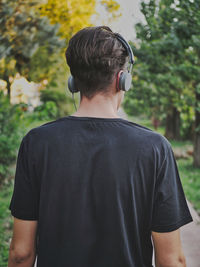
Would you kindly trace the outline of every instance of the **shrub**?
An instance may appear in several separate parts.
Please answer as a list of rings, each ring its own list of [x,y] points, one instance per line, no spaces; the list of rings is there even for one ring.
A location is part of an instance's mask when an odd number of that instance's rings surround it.
[[[34,119],[45,120],[56,119],[58,116],[58,109],[54,101],[48,101],[42,104],[43,105],[37,106],[34,110],[33,115],[32,115]]]
[[[11,164],[13,162],[16,160],[16,150],[19,144],[20,139],[22,134],[22,130],[19,126],[20,122],[20,117],[23,116],[23,112],[21,107],[20,104],[10,104],[8,97],[3,95],[3,92],[0,92],[0,186],[2,183],[6,178],[9,173],[9,169],[8,168]]]

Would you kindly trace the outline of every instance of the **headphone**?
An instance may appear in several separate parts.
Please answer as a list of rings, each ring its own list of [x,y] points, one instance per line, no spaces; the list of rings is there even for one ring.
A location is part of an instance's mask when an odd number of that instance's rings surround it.
[[[118,90],[127,91],[131,88],[132,77],[131,73],[132,67],[134,63],[135,62],[133,53],[131,48],[128,42],[118,33],[114,33],[115,37],[119,40],[127,51],[129,56],[129,59],[130,67],[128,71],[124,71],[122,70],[118,72],[117,77],[117,88]],[[73,93],[75,93],[79,91],[79,89],[75,87],[74,77],[71,74],[70,77],[68,79],[68,87],[73,97]]]

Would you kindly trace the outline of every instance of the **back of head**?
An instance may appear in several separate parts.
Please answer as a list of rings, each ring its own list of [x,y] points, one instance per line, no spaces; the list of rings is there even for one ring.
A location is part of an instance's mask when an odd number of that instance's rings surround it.
[[[83,95],[89,99],[91,99],[95,95],[100,92],[106,95],[110,95],[109,86],[116,77],[116,74],[121,70],[125,69],[126,65],[128,62],[128,53],[122,44],[116,37],[110,28],[106,26],[100,26],[96,27],[87,27],[83,29],[78,32],[70,39],[68,47],[66,51],[66,57],[67,63],[74,78],[75,85],[80,91],[81,96]]]

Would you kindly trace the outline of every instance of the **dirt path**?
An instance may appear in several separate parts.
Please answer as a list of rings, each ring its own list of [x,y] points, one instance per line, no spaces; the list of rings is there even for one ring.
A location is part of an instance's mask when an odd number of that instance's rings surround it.
[[[189,202],[188,201],[188,205],[192,216],[194,221],[188,224],[181,227],[181,236],[182,244],[184,252],[186,259],[187,267],[200,267],[200,218],[192,206],[193,205]]]

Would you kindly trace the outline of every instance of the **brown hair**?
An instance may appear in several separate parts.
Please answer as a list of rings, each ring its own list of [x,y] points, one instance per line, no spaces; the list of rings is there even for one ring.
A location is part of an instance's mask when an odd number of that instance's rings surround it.
[[[80,91],[81,96],[83,95],[90,99],[97,93],[101,91],[104,95],[109,94],[108,87],[112,82],[116,74],[119,70],[124,69],[128,59],[128,52],[117,38],[110,28],[106,26],[99,26],[97,27],[86,27],[79,31],[70,39],[68,47],[65,54],[67,63],[69,65],[71,73],[74,77],[75,85]]]

